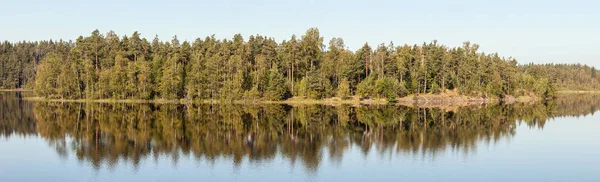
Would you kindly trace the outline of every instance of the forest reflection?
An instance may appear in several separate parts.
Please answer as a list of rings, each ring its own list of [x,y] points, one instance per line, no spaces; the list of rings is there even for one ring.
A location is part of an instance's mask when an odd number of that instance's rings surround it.
[[[600,105],[600,95],[587,94],[562,96],[550,103],[524,103],[467,107],[451,110],[415,108],[389,105],[383,106],[327,106],[317,105],[305,106],[267,105],[244,106],[240,105],[99,104],[42,102],[28,102],[19,99],[20,93],[0,93],[0,136],[4,137],[38,135],[46,140],[63,157],[73,152],[79,161],[88,163],[97,169],[103,166],[111,167],[124,162],[136,167],[144,160],[168,156],[176,163],[182,155],[211,163],[224,158],[232,161],[237,167],[245,160],[252,162],[270,161],[279,156],[292,164],[300,162],[308,171],[316,171],[326,154],[332,161],[341,161],[345,153],[352,148],[360,149],[365,156],[370,152],[385,153],[406,153],[419,156],[424,155],[435,157],[439,153],[449,150],[467,154],[473,151],[480,142],[493,143],[514,136],[517,124],[543,129],[548,120],[554,117],[579,116],[593,114]]]

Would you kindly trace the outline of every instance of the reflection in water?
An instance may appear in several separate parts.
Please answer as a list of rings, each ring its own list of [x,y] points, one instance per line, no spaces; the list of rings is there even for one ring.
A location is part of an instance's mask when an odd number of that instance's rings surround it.
[[[498,105],[471,107],[450,110],[414,108],[395,106],[364,106],[356,107],[263,105],[251,106],[229,105],[163,105],[141,104],[102,104],[27,102],[20,100],[18,93],[0,93],[0,136],[7,137],[15,135],[40,135],[63,157],[74,151],[79,161],[89,163],[97,169],[104,165],[113,166],[121,162],[128,163],[136,167],[146,158],[157,160],[159,156],[169,156],[176,164],[181,156],[191,156],[197,160],[213,163],[220,159],[230,159],[238,167],[246,159],[253,163],[273,160],[278,155],[293,164],[299,162],[309,171],[316,172],[325,154],[334,161],[340,161],[351,147],[357,147],[365,156],[370,152],[376,152],[381,155],[392,153],[403,153],[432,156],[450,150],[467,154],[475,151],[476,144],[483,142],[492,143],[514,136],[517,123],[523,123],[531,127],[543,128],[546,121],[553,117],[586,115],[594,113],[600,105],[600,95],[583,95],[560,97],[553,102],[542,104],[521,103],[510,105]]]
[[[0,92],[0,136],[5,137],[9,137],[13,135],[22,136],[29,135],[33,135],[37,134],[36,127],[36,123],[34,119],[32,107],[33,107],[34,103],[28,102],[21,100],[22,94],[15,92]]]

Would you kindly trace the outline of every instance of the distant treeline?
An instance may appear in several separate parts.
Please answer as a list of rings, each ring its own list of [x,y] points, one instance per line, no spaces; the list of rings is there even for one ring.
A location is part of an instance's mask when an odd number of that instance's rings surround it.
[[[420,45],[408,45],[396,46],[392,43],[378,45],[375,49],[367,44],[355,51],[347,50],[342,38],[333,38],[326,47],[318,29],[312,27],[301,37],[292,36],[288,41],[276,42],[273,38],[257,35],[246,40],[238,33],[231,39],[220,40],[212,36],[190,42],[180,42],[175,35],[170,42],[161,41],[157,38],[151,41],[141,38],[139,33],[135,32],[130,36],[119,37],[112,31],[102,35],[97,29],[88,37],[79,36],[75,41],[3,42],[0,46],[0,88],[8,89],[21,88],[34,89],[37,95],[48,98],[73,99],[178,99],[201,100],[240,100],[249,99],[280,100],[292,97],[319,99],[334,97],[344,98],[355,95],[365,98],[385,98],[392,99],[410,94],[439,93],[448,90],[456,90],[462,94],[487,97],[502,97],[506,95],[534,95],[552,98],[555,88],[568,89],[593,89],[600,88],[596,69],[579,65],[531,65],[519,66],[515,59],[501,57],[497,54],[487,54],[478,52],[479,45],[465,42],[462,47],[449,48],[434,41]]]
[[[530,72],[534,74],[541,74],[548,75],[556,84],[557,90],[600,90],[600,75],[597,74],[598,70],[595,68],[587,65],[575,64],[529,64],[521,66],[522,71]]]

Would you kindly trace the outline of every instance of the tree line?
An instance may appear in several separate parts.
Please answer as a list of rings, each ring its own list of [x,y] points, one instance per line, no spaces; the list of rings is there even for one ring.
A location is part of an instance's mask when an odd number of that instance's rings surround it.
[[[600,90],[600,74],[597,74],[598,70],[594,67],[586,65],[578,64],[555,64],[527,64],[522,66],[522,71],[534,72],[534,74],[542,74],[549,75],[555,82],[558,90]]]
[[[290,39],[279,42],[269,37],[254,34],[246,40],[238,33],[231,39],[218,39],[213,35],[191,41],[180,42],[175,35],[171,41],[161,41],[156,37],[151,41],[140,37],[140,33],[120,37],[112,31],[103,35],[97,29],[88,36],[80,36],[74,41],[3,42],[0,46],[0,88],[27,88],[35,90],[36,95],[48,98],[71,99],[175,99],[202,100],[280,100],[292,97],[319,99],[334,97],[346,98],[350,96],[358,96],[362,98],[386,98],[392,100],[396,98],[413,94],[441,93],[452,89],[465,95],[496,97],[528,95],[551,97],[556,88],[564,88],[563,84],[571,82],[557,81],[555,69],[565,74],[579,71],[580,65],[567,65],[570,69],[554,65],[518,65],[516,59],[501,57],[497,53],[487,54],[479,51],[479,45],[466,42],[460,47],[449,48],[434,41],[420,45],[407,45],[395,46],[392,42],[372,47],[366,43],[359,50],[351,51],[346,47],[342,38],[334,38],[326,45],[317,28],[310,28],[300,37],[292,35]],[[568,75],[580,84],[590,83],[599,84],[594,68],[590,68],[588,72]],[[593,74],[592,78],[585,73]]]

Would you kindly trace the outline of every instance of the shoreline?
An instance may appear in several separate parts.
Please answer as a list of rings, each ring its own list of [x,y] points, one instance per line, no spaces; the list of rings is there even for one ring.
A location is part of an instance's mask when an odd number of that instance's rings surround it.
[[[380,99],[376,98],[370,99],[361,99],[357,96],[351,96],[346,99],[342,99],[338,97],[334,97],[316,100],[317,99],[310,99],[295,97],[290,98],[286,100],[275,101],[265,100],[237,100],[233,101],[211,100],[191,101],[193,100],[179,99],[172,100],[164,99],[155,99],[151,100],[137,99],[48,99],[41,97],[23,97],[23,100],[43,102],[63,102],[86,103],[124,103],[147,104],[242,104],[247,105],[270,104],[305,105],[329,105],[333,106],[342,105],[385,105],[390,104],[407,106],[428,107],[470,106],[477,105],[493,104],[502,102],[507,104],[529,102],[536,102],[543,99],[535,96],[524,96],[514,97],[509,95],[503,99],[492,97],[476,97],[457,94],[456,92],[444,92],[439,94],[413,94],[395,99],[395,102],[391,102],[385,99]],[[592,90],[559,90],[556,94],[600,94],[600,90],[596,91]],[[0,89],[0,92],[33,92],[33,90],[23,89]]]
[[[444,92],[439,94],[413,94],[403,97],[398,98],[394,101],[390,102],[385,99],[361,99],[357,96],[353,96],[343,99],[335,97],[317,100],[297,97],[293,97],[286,100],[277,101],[261,100],[237,100],[233,101],[207,100],[195,101],[183,99],[172,100],[162,99],[145,100],[139,99],[95,99],[91,100],[85,99],[47,99],[40,97],[23,97],[24,100],[39,102],[60,102],[83,103],[120,103],[143,104],[230,104],[253,105],[276,104],[284,104],[292,106],[313,105],[326,105],[330,106],[351,105],[355,106],[366,105],[395,105],[411,107],[428,108],[449,108],[473,106],[493,104],[503,103],[507,104],[520,103],[529,103],[538,102],[544,99],[534,96],[522,96],[518,97],[508,96],[502,99],[495,97],[476,97],[457,94],[456,92]],[[600,94],[600,91],[567,90],[557,91],[558,94]],[[0,89],[0,92],[30,92],[34,90],[16,89]]]
[[[497,104],[501,102],[509,104],[516,103],[536,102],[541,100],[539,97],[525,96],[516,98],[512,97],[508,97],[504,99],[476,97],[472,97],[461,95],[452,96],[428,94],[418,96],[414,95],[398,98],[393,103],[384,99],[359,99],[355,96],[345,100],[336,97],[319,100],[298,98],[294,97],[286,100],[278,101],[256,100],[242,100],[230,101],[210,100],[194,101],[182,99],[176,100],[157,99],[153,100],[125,99],[98,99],[94,100],[80,99],[47,99],[40,97],[24,97],[23,100],[42,102],[61,102],[84,103],[120,103],[143,104],[234,104],[251,105],[274,104],[286,104],[291,106],[312,105],[326,105],[330,106],[351,105],[357,106],[364,105],[386,105],[390,104],[410,107],[431,108],[446,108],[471,106],[493,104]]]
[[[33,90],[23,89],[0,89],[0,92],[33,92]]]
[[[593,94],[600,93],[600,90],[561,90],[556,92],[559,94]]]
[[[490,97],[478,97],[462,95],[454,94],[443,93],[441,94],[435,94],[417,95],[400,98],[396,101],[399,105],[410,106],[414,106],[422,108],[443,108],[462,107],[480,105],[494,104],[503,103],[507,104],[520,103],[528,103],[537,102],[543,100],[539,97],[535,96],[524,96],[514,97],[509,95],[504,98]]]

